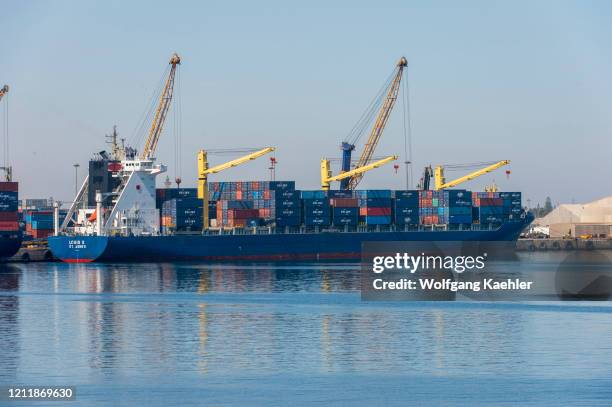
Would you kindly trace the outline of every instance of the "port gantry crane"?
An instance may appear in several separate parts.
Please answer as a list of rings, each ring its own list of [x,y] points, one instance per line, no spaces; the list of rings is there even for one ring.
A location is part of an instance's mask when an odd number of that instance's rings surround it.
[[[510,164],[510,160],[503,160],[493,163],[484,168],[475,171],[454,180],[447,182],[444,173],[444,166],[440,165],[435,167],[434,174],[434,186],[435,190],[441,190],[454,187],[460,184],[471,180],[493,171],[503,166]],[[431,167],[426,167],[423,179],[423,189],[428,189],[429,181],[429,176],[431,173]],[[472,166],[471,164],[463,164],[456,167],[461,167]],[[489,192],[495,192],[494,190]]]
[[[204,150],[200,150],[198,153],[198,198],[203,200],[203,231],[209,228],[209,195],[207,190],[208,188],[208,175],[217,173],[237,166],[258,158],[275,150],[275,147],[267,147],[259,150],[222,164],[213,167],[209,167],[208,158],[208,152]]]
[[[355,166],[356,170],[357,169],[367,166],[371,163],[375,151],[397,99],[404,69],[407,65],[407,61],[405,57],[401,57],[397,63],[393,74],[384,91],[385,96],[366,143],[360,157]],[[369,114],[365,113],[362,118],[355,126],[349,137],[341,144],[342,156],[342,163],[341,172],[346,173],[351,172],[351,158],[352,152],[355,148],[356,141],[360,138],[362,129],[366,126]],[[351,190],[355,189],[367,171],[362,171],[352,172],[351,176],[341,178],[340,189],[347,189]],[[375,104],[371,104],[372,109],[375,108]]]

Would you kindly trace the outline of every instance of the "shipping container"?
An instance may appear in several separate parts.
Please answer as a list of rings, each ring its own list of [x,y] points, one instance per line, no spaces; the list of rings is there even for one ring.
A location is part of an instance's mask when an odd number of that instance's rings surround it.
[[[16,182],[9,182],[3,181],[5,182],[0,182],[0,192],[18,192],[18,183]]]
[[[359,200],[356,198],[331,198],[330,201],[330,205],[336,207],[352,207],[357,208],[359,205]]]
[[[368,225],[387,225],[391,224],[391,216],[365,216],[365,223]]]
[[[305,216],[304,221],[304,225],[309,226],[329,226],[330,222],[330,217],[328,216]]]
[[[354,196],[353,191],[349,190],[331,190],[327,191],[327,196],[330,198],[354,198]]]

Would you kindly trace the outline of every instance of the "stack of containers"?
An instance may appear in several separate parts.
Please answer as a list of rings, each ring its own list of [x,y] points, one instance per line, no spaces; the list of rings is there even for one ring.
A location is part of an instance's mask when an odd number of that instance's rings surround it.
[[[419,224],[419,191],[413,190],[405,190],[401,191],[395,191],[394,208],[394,223],[401,226],[406,225],[415,225]]]
[[[332,221],[334,226],[354,226],[358,225],[359,219],[359,201],[357,198],[339,197],[330,198],[330,202],[332,209]]]
[[[478,220],[479,224],[501,224],[504,220],[504,199],[500,198],[500,192],[473,192],[473,206],[474,210],[473,214],[474,220]]]
[[[160,223],[163,227],[164,220],[162,219],[163,215],[163,209],[164,203],[173,199],[197,198],[197,188],[165,188],[161,189],[156,189],[156,208],[160,210]],[[209,201],[209,210],[210,218],[213,219],[216,215],[216,203],[213,201]]]
[[[360,190],[358,191],[354,191],[359,201],[360,221],[361,221],[368,225],[387,225],[391,224],[392,216],[392,195],[391,190]]]
[[[217,225],[223,227],[242,227],[259,224],[259,210],[254,208],[253,201],[247,200],[221,200],[217,201]]]
[[[522,212],[522,197],[521,192],[501,192],[500,195],[504,202],[504,216],[507,216],[507,221],[520,221],[520,217]]]
[[[424,190],[419,192],[419,216],[421,224],[430,225],[434,225],[444,223],[445,214],[444,209],[446,205],[444,198],[444,191],[438,191]]]
[[[468,225],[472,223],[472,192],[465,190],[458,189],[456,190],[448,190],[444,191],[445,195],[445,199],[448,205],[448,211],[447,223],[453,225]]]
[[[18,182],[0,182],[0,232],[14,232],[19,230],[18,216]]]
[[[294,226],[300,225],[301,217],[300,192],[295,190],[295,181],[269,181],[269,188],[272,192],[272,195],[274,199],[274,223],[277,227]]]
[[[162,189],[156,189],[156,208],[161,210],[164,202],[172,199],[179,198],[197,198],[197,188],[164,188]]]
[[[37,211],[29,210],[25,212],[26,234],[30,235],[34,238],[46,238],[53,234],[53,211],[46,210],[44,211]]]
[[[295,181],[252,181],[248,182],[214,182],[209,184],[210,199],[217,201],[217,226],[233,227],[256,226],[262,224],[274,224],[279,227],[299,225],[301,220],[300,209],[300,192],[295,190]],[[252,212],[245,212],[241,210],[249,210]]]
[[[201,230],[203,221],[202,212],[202,200],[197,198],[189,197],[191,198],[175,198],[165,201],[162,208],[161,226],[163,231],[194,231]]]
[[[321,198],[302,198],[302,204],[303,222],[305,226],[329,226],[331,222],[331,214],[330,199],[326,197]]]

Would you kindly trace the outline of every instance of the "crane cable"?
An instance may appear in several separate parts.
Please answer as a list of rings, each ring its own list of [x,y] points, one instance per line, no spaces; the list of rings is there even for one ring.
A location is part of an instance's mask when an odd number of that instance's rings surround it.
[[[345,142],[355,145],[365,133],[383,102],[385,98],[387,89],[389,88],[398,68],[395,67],[383,85],[369,104],[349,133],[345,140]]]
[[[169,64],[164,71],[160,79],[156,88],[154,89],[137,125],[134,129],[128,140],[130,145],[136,148],[144,142],[147,129],[152,121],[155,110],[164,88],[165,83],[165,79],[169,74],[170,66]]]
[[[207,148],[206,153],[210,155],[228,155],[240,153],[243,154],[251,153],[257,151],[264,149],[259,147],[258,147],[256,148],[239,148],[217,149],[208,149]]]
[[[3,131],[3,144],[4,148],[3,161],[3,167],[8,168],[10,164],[9,161],[9,118],[8,93],[3,96],[4,101],[3,116],[4,116]]]
[[[173,122],[174,144],[174,154],[175,178],[182,178],[182,156],[181,152],[182,142],[182,120],[181,87],[181,81],[180,70],[176,71],[175,103],[170,107],[173,112]]]
[[[443,164],[442,167],[443,167],[445,171],[456,171],[469,169],[489,166],[497,163],[499,161],[482,161],[484,162],[479,162],[459,164]]]
[[[412,135],[410,114],[409,93],[409,85],[408,83],[409,75],[406,74],[403,83],[402,95],[403,115],[403,125],[404,147],[404,151],[406,171],[406,189],[408,190],[412,189],[413,182],[412,165]]]

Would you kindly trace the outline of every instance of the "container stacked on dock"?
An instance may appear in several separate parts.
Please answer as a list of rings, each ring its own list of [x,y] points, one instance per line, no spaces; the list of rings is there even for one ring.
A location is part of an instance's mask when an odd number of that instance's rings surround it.
[[[15,232],[19,230],[18,195],[18,182],[0,182],[0,232]]]
[[[24,219],[26,226],[26,234],[38,239],[46,238],[49,236],[53,235],[53,211],[49,210],[27,210],[24,215]]]

